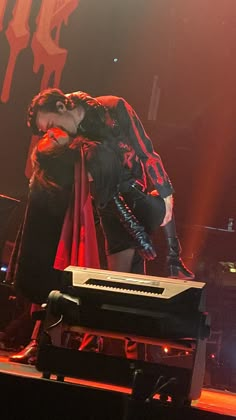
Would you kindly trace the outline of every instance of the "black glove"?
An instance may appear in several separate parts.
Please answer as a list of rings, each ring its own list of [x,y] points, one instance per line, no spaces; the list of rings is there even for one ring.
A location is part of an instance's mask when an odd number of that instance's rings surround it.
[[[146,233],[144,228],[139,222],[126,203],[122,195],[118,193],[113,196],[113,201],[118,212],[119,218],[122,224],[134,240],[137,245],[136,247],[140,255],[145,259],[149,260],[153,260],[157,255],[154,248],[151,240],[148,234]]]

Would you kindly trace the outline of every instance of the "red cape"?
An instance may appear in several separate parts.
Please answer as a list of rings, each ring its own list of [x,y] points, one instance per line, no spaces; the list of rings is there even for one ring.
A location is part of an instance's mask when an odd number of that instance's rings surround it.
[[[74,190],[66,213],[56,254],[54,265],[55,269],[63,270],[70,265],[94,268],[100,268],[99,256],[94,219],[91,197],[89,190],[89,183],[87,174],[85,168],[84,156],[83,151],[83,147],[81,147],[81,160],[76,162],[74,174]]]

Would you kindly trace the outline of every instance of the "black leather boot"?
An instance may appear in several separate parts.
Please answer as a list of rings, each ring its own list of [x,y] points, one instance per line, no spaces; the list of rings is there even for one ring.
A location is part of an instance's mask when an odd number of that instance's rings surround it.
[[[119,218],[122,224],[128,232],[133,239],[136,245],[137,250],[143,259],[149,260],[153,260],[157,256],[151,239],[145,230],[131,210],[125,201],[123,196],[119,193],[113,196],[113,202]]]
[[[194,273],[189,270],[185,265],[183,261],[180,256],[181,252],[181,246],[178,237],[167,237],[168,251],[167,261],[168,271],[168,277],[172,278],[176,278],[190,280],[194,280],[195,276]]]

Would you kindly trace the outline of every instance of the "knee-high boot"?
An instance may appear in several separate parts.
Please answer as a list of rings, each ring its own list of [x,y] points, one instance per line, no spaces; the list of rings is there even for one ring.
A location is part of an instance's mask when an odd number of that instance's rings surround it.
[[[185,279],[189,280],[193,280],[195,277],[194,273],[187,268],[181,258],[181,254],[182,250],[180,242],[177,235],[174,216],[171,221],[166,225],[164,227],[165,234],[167,242],[168,250],[167,261],[168,273],[168,277],[173,278]]]

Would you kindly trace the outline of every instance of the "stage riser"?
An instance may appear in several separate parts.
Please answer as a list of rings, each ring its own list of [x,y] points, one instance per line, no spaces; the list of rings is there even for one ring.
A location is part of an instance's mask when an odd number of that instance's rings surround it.
[[[38,418],[45,420],[69,420],[78,418],[82,420],[123,420],[126,408],[129,402],[127,394],[113,391],[66,383],[61,383],[54,380],[49,381],[44,379],[32,378],[20,376],[16,376],[12,374],[0,373],[1,401],[1,417],[5,420],[22,420]],[[201,410],[193,407],[187,408],[183,408],[167,407],[154,400],[151,404],[144,407],[139,406],[135,414],[135,420],[181,420],[185,419],[198,420],[233,420],[235,417],[223,415]]]

